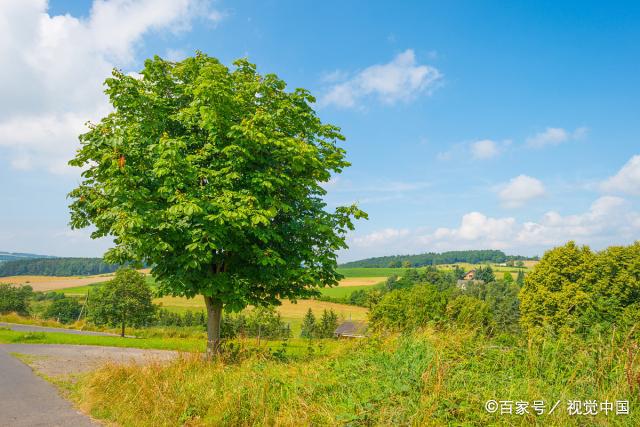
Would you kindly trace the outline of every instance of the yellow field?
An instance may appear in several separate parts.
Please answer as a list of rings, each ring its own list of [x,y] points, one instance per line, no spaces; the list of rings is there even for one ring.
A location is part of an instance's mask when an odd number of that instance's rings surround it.
[[[292,320],[301,320],[310,307],[316,316],[321,315],[322,311],[331,309],[337,314],[340,319],[365,320],[368,312],[367,308],[343,304],[314,300],[300,300],[295,304],[285,299],[281,306],[275,307],[283,319]],[[178,297],[164,296],[153,301],[166,309],[190,310],[205,310],[204,301],[201,296],[190,299]]]
[[[51,291],[84,286],[107,281],[112,279],[115,274],[107,274],[87,276],[45,276],[27,275],[0,277],[0,283],[6,283],[14,285],[30,285],[35,292],[46,291]],[[141,269],[140,272],[149,275],[150,269]]]
[[[369,286],[377,284],[383,282],[388,278],[384,277],[354,277],[352,278],[346,278],[340,281],[338,286],[341,287],[364,286]]]
[[[111,274],[104,274],[106,275],[69,277],[37,276],[18,276],[0,277],[0,283],[6,283],[16,285],[29,285],[36,291],[50,291],[88,285],[109,280],[114,276]]]

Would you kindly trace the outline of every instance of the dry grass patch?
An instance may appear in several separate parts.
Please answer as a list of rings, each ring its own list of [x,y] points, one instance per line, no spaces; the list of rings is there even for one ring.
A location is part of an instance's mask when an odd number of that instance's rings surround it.
[[[111,274],[104,274],[106,275],[88,276],[81,277],[77,276],[70,277],[66,276],[62,277],[46,276],[15,276],[1,277],[0,282],[9,284],[22,286],[27,285],[31,286],[35,292],[44,291],[51,291],[88,285],[103,282],[111,279],[114,276]]]
[[[5,283],[22,286],[27,285],[31,286],[35,292],[50,291],[85,286],[107,281],[113,279],[114,273],[106,274],[86,276],[51,276],[25,275],[0,277],[0,283]],[[140,272],[146,274],[150,274],[150,269],[141,269]]]
[[[370,286],[378,284],[385,281],[387,277],[355,277],[351,278],[346,278],[340,281],[338,286],[341,287],[364,286]]]

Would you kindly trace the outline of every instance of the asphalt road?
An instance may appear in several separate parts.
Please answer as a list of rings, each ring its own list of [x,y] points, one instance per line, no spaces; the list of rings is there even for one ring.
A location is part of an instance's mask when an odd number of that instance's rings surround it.
[[[71,404],[60,396],[54,386],[34,374],[30,368],[10,355],[4,348],[0,347],[0,426],[15,427],[38,427],[42,426],[51,427],[83,427],[96,425],[86,416],[76,411]]]
[[[8,328],[15,331],[32,332],[39,332],[62,333],[78,335],[108,336],[118,336],[117,334],[101,332],[91,331],[86,331],[70,329],[60,328],[44,327],[40,326],[19,324],[11,323],[0,322],[0,328]]]

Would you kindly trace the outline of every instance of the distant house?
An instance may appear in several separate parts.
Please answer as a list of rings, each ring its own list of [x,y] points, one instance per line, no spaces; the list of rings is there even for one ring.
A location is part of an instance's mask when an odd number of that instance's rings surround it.
[[[334,333],[334,338],[365,338],[367,330],[367,325],[365,322],[351,321],[345,321],[337,327]]]
[[[465,290],[467,289],[469,285],[479,285],[484,283],[484,281],[475,279],[476,275],[476,270],[474,269],[466,273],[463,277],[463,279],[457,281],[457,285],[459,289]]]

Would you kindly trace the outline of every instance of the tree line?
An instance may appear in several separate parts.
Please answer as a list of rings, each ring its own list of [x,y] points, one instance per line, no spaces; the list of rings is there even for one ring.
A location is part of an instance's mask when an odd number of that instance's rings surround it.
[[[451,251],[440,253],[436,253],[432,252],[414,255],[400,255],[377,257],[360,260],[341,264],[341,267],[348,268],[382,268],[389,267],[393,268],[406,267],[418,267],[422,266],[461,263],[461,262],[474,264],[486,262],[499,263],[515,260],[524,260],[529,259],[528,257],[507,255],[503,252],[499,250],[466,250],[464,251]]]
[[[409,270],[407,275],[399,279],[390,277],[384,287],[360,295],[371,309],[370,320],[373,329],[408,331],[430,324],[442,327],[459,326],[477,328],[490,335],[505,333],[521,333],[533,339],[568,335],[586,337],[606,331],[618,331],[629,336],[639,336],[640,312],[640,242],[627,246],[615,246],[596,253],[588,247],[570,242],[563,246],[547,251],[530,274],[514,279],[510,274],[497,281],[491,271],[483,270],[485,282],[471,283],[463,288],[456,286],[455,272]]]
[[[119,265],[109,264],[105,263],[101,258],[38,258],[36,259],[28,259],[9,261],[0,263],[0,277],[24,275],[65,276],[94,275],[112,273],[118,269]]]
[[[0,283],[0,314],[16,313],[22,315],[33,315],[31,301],[48,301],[47,306],[38,314],[43,318],[57,321],[64,324],[72,324],[82,318],[97,326],[119,327],[123,337],[126,327],[189,327],[206,330],[207,324],[205,312],[199,311],[173,312],[153,304],[153,291],[141,273],[129,268],[120,268],[113,279],[97,287],[85,298],[69,297],[57,292],[34,292],[31,286],[15,286]],[[246,337],[260,337],[266,339],[279,339],[291,337],[290,326],[284,322],[274,307],[257,307],[246,313],[230,314],[223,319],[221,333],[223,338]],[[331,312],[336,319],[335,313]]]

